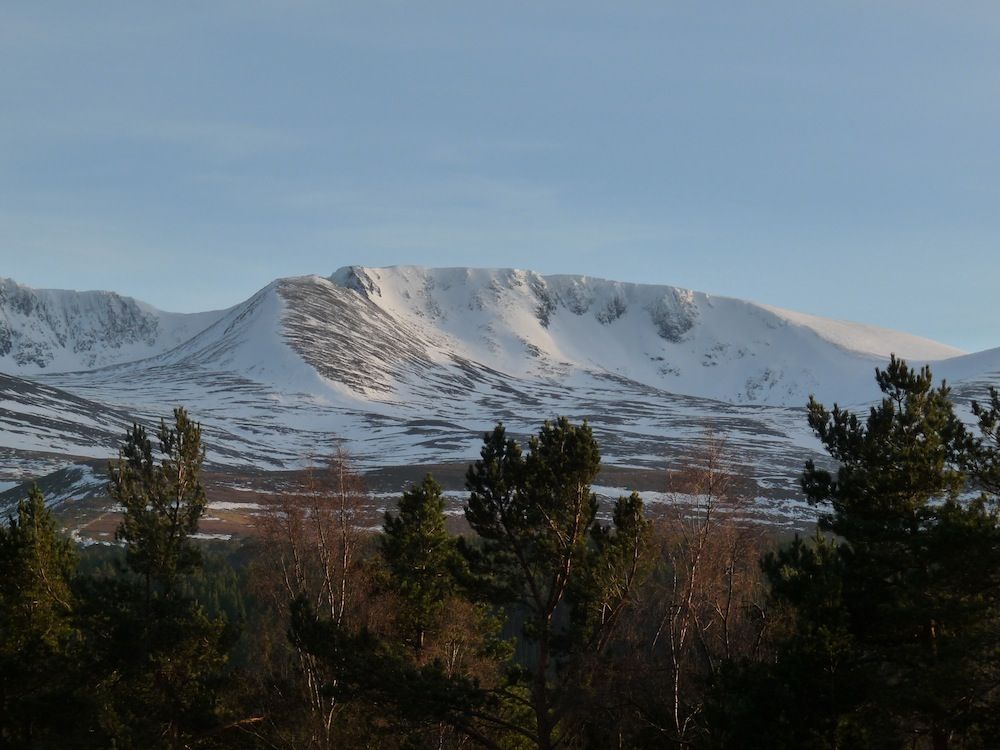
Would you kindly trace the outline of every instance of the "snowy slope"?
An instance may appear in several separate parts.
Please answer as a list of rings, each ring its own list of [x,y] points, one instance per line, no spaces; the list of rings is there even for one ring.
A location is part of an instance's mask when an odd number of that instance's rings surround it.
[[[244,376],[282,391],[329,389],[344,397],[385,399],[405,391],[405,382],[415,374],[470,362],[516,377],[568,383],[579,373],[599,373],[621,377],[674,393],[731,402],[798,406],[811,394],[848,401],[866,399],[872,368],[894,352],[913,361],[938,361],[964,354],[955,348],[910,335],[667,286],[631,284],[577,276],[545,276],[514,269],[430,269],[403,267],[376,269],[353,266],[340,269],[328,279],[314,276],[278,280],[230,310],[191,315],[164,313],[114,293],[32,290],[6,280],[0,284],[0,371],[18,375],[87,370],[133,362],[127,370],[184,362]],[[962,370],[977,371],[975,361]]]
[[[666,286],[631,284],[577,276],[544,276],[519,270],[390,268],[374,269],[351,267],[338,270],[330,279],[337,285],[351,289],[392,318],[404,322],[438,347],[440,361],[454,354],[521,377],[562,380],[579,371],[609,373],[671,392],[731,402],[800,406],[812,395],[845,401],[866,400],[874,365],[885,361],[891,352],[919,361],[938,360],[962,354],[961,350],[909,335],[863,325],[829,320],[732,299]]]
[[[892,353],[905,359],[926,362],[942,360],[963,355],[963,350],[924,338],[879,327],[850,322],[829,319],[761,304],[762,309],[768,310],[791,323],[810,329],[822,338],[847,350],[869,354],[885,359]]]
[[[325,454],[342,438],[365,466],[414,465],[467,460],[477,455],[481,434],[501,419],[515,435],[533,433],[542,419],[563,415],[592,422],[608,464],[652,469],[691,460],[712,432],[722,437],[762,486],[792,491],[804,458],[817,456],[818,445],[805,423],[802,407],[811,393],[828,402],[861,404],[877,397],[872,373],[893,351],[913,360],[934,360],[935,372],[953,379],[962,398],[977,398],[1000,375],[1000,350],[956,357],[958,350],[908,335],[666,286],[630,284],[578,276],[548,276],[512,269],[365,268],[352,265],[331,275],[279,279],[230,310],[196,316],[171,316],[109,293],[19,293],[32,301],[9,304],[20,340],[45,343],[46,365],[8,352],[0,367],[11,375],[0,383],[0,448],[12,475],[22,476],[39,455],[107,456],[131,419],[152,423],[181,404],[203,423],[210,465],[251,470],[289,469]]]
[[[976,399],[981,401],[986,398],[990,387],[1000,389],[1000,347],[954,358],[931,365],[936,378],[944,378],[953,388],[953,393],[958,400],[967,400]]]
[[[21,374],[89,369],[148,357],[180,344],[209,325],[221,315],[220,311],[192,314],[166,313],[128,297],[101,291],[79,292],[60,290],[38,290],[18,284],[10,279],[0,278],[0,371]]]

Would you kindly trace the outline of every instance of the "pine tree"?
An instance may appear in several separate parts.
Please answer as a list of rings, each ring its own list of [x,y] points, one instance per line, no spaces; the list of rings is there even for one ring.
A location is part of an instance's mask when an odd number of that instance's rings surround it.
[[[76,567],[76,557],[70,540],[60,534],[38,488],[34,485],[26,499],[18,503],[16,513],[0,531],[0,744],[13,746],[58,747],[70,737],[75,713],[81,707],[76,697],[75,648],[78,639],[73,620],[75,604],[71,586]]]
[[[460,559],[445,528],[440,487],[429,478],[403,496],[397,515],[387,515],[381,550],[398,604],[404,647],[371,628],[349,629],[318,617],[301,596],[293,607],[291,635],[295,644],[322,660],[337,677],[329,688],[342,700],[365,700],[383,708],[383,723],[408,728],[413,744],[427,740],[433,746],[462,746],[459,736],[488,748],[566,746],[582,734],[581,725],[589,721],[576,688],[599,678],[587,673],[596,663],[590,658],[608,645],[609,637],[640,575],[647,527],[638,495],[618,500],[611,527],[597,523],[598,504],[589,487],[599,468],[599,451],[590,428],[563,420],[545,424],[524,455],[516,441],[507,439],[502,424],[486,436],[480,459],[467,473],[470,496],[465,515],[478,537],[458,544]],[[511,663],[512,649],[496,637],[498,622],[491,609],[523,624],[519,664]],[[506,661],[508,668],[502,678],[498,666]]]
[[[222,677],[234,634],[222,618],[211,619],[198,602],[184,592],[190,575],[201,566],[201,557],[191,538],[206,507],[206,496],[199,477],[204,454],[200,428],[178,407],[171,427],[160,421],[158,460],[143,427],[136,425],[128,431],[117,462],[110,467],[109,493],[123,508],[123,518],[116,537],[125,544],[128,572],[112,580],[88,582],[82,616],[97,682],[98,721],[93,733],[117,747],[189,747],[218,727]]]
[[[522,646],[530,649],[524,680],[533,717],[532,738],[535,745],[544,750],[569,742],[581,723],[565,720],[574,703],[573,684],[582,656],[604,647],[617,619],[613,614],[629,596],[636,568],[629,564],[641,550],[644,527],[641,502],[637,496],[619,501],[615,514],[616,530],[601,529],[597,521],[598,503],[590,487],[600,468],[599,448],[588,424],[574,425],[564,418],[544,424],[538,435],[531,438],[525,455],[516,441],[507,438],[502,424],[485,437],[480,459],[469,470],[466,483],[470,493],[465,515],[479,542],[461,547],[477,580],[477,591],[524,617]]]
[[[0,578],[0,595],[4,604],[3,610],[5,614],[20,621],[22,627],[11,627],[11,635],[25,637],[34,632],[47,639],[57,639],[66,627],[66,616],[73,608],[70,584],[76,565],[76,557],[70,540],[58,532],[52,513],[45,507],[43,495],[37,486],[32,486],[26,499],[19,502],[16,511],[16,516],[9,519],[7,528],[0,527],[0,562],[3,566]]]
[[[456,587],[453,571],[456,563],[456,548],[454,540],[445,527],[444,506],[441,487],[429,474],[420,484],[403,492],[396,515],[386,512],[383,533],[380,539],[380,551],[389,573],[393,590],[398,594],[402,605],[395,616],[407,642],[417,653],[423,649],[427,632],[435,627]]]
[[[984,495],[985,500],[988,496],[994,500],[1000,497],[1000,392],[994,387],[989,388],[989,402],[985,405],[972,401],[972,411],[978,422],[979,435],[970,440],[965,466]]]
[[[169,428],[162,418],[158,434],[161,461],[157,462],[145,428],[137,424],[128,431],[117,462],[110,467],[109,494],[123,509],[123,520],[116,534],[117,539],[125,543],[129,567],[144,578],[148,599],[155,586],[169,596],[179,577],[194,570],[199,564],[199,554],[189,537],[196,532],[207,501],[200,479],[201,464],[204,458],[200,425],[191,421],[182,407],[174,410],[174,424]]]
[[[935,388],[929,368],[916,372],[894,357],[886,370],[875,373],[883,398],[864,420],[836,406],[830,411],[811,399],[808,421],[838,466],[835,474],[808,462],[801,482],[809,502],[831,508],[820,520],[820,529],[835,536],[809,547],[800,543],[765,562],[776,603],[792,606],[796,626],[784,645],[777,681],[787,685],[786,695],[806,695],[809,723],[791,742],[833,747],[853,744],[947,748],[957,743],[975,748],[996,711],[1000,681],[1000,526],[993,497],[971,491],[986,483],[997,456],[989,444],[990,410],[979,408],[983,438],[973,438],[955,413],[946,384]]]

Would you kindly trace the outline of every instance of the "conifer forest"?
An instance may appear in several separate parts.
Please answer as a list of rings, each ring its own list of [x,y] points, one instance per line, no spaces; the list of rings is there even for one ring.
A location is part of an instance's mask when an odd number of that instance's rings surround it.
[[[122,436],[118,457],[109,466],[107,493],[121,513],[114,544],[80,547],[67,536],[37,487],[21,499],[0,526],[0,747],[11,748],[459,749],[695,748],[996,748],[1000,738],[1000,392],[968,409],[956,405],[945,382],[894,357],[876,376],[868,414],[810,400],[804,415],[830,460],[801,467],[800,488],[818,518],[814,534],[783,536],[749,518],[725,444],[717,440],[675,477],[694,504],[645,506],[638,492],[601,504],[591,489],[601,465],[601,448],[588,424],[540,415],[536,433],[522,444],[497,423],[466,472],[461,514],[451,513],[435,476],[407,485],[375,523],[363,513],[369,491],[347,452],[339,451],[315,466],[307,491],[275,493],[257,518],[255,533],[230,544],[196,538],[209,498],[200,476],[206,448],[197,416],[179,407],[153,431],[137,424]]]

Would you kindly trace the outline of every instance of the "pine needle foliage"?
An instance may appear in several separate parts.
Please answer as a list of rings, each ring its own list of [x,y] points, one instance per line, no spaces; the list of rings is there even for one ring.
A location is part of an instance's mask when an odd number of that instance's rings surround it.
[[[200,478],[201,465],[204,458],[200,425],[192,421],[182,407],[174,410],[173,426],[169,426],[162,420],[157,434],[160,458],[155,456],[145,427],[136,424],[128,430],[117,461],[110,465],[109,493],[123,509],[123,519],[115,537],[126,545],[128,567],[144,578],[148,589],[155,585],[168,594],[176,585],[178,578],[194,570],[200,563],[199,552],[189,539],[196,532],[207,503],[205,491]]]
[[[831,411],[812,399],[808,408],[808,421],[837,466],[834,472],[808,461],[801,481],[808,501],[827,510],[820,519],[821,536],[808,545],[800,541],[764,562],[778,606],[791,606],[795,627],[786,641],[777,676],[786,684],[788,745],[808,743],[814,746],[981,747],[993,730],[1000,697],[1000,528],[995,495],[989,492],[996,461],[996,428],[1000,402],[976,409],[981,434],[971,434],[957,414],[946,383],[935,386],[929,367],[916,371],[894,356],[886,369],[875,371],[882,398],[865,419],[835,405]]]

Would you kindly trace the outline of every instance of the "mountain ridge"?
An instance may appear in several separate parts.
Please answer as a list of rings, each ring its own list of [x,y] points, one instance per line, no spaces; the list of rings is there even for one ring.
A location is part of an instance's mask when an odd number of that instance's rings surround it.
[[[275,280],[236,306],[180,322],[205,323],[193,334],[158,316],[156,335],[143,337],[143,309],[112,294],[90,298],[116,313],[103,315],[58,295],[26,331],[54,348],[46,368],[18,365],[8,356],[0,366],[0,452],[7,457],[7,476],[28,476],[40,466],[55,469],[79,457],[110,457],[131,420],[152,424],[182,404],[202,423],[211,467],[274,472],[300,466],[344,441],[362,466],[425,465],[474,459],[482,433],[501,420],[515,436],[532,434],[542,420],[560,415],[590,420],[609,465],[649,470],[694,459],[711,432],[727,441],[736,458],[763,487],[793,493],[802,459],[821,456],[802,409],[810,394],[827,403],[862,406],[879,396],[871,375],[901,345],[913,353],[949,356],[932,362],[936,376],[954,380],[958,399],[977,398],[1000,379],[1000,349],[956,356],[954,347],[865,325],[832,321],[741,300],[672,287],[509,269],[344,266],[329,276],[309,275]],[[79,343],[58,323],[80,308],[87,314]],[[135,326],[111,324],[104,339],[100,327],[105,320],[135,322]],[[849,349],[852,331],[861,342]]]
[[[487,277],[495,291],[498,281],[527,286],[536,297],[535,312],[544,328],[555,305],[562,304],[579,316],[592,311],[594,288],[615,291],[593,313],[598,321],[608,326],[626,312],[625,296],[636,296],[636,290],[650,290],[662,295],[658,306],[648,310],[662,337],[677,344],[694,324],[691,300],[696,297],[711,305],[713,301],[735,302],[772,313],[780,319],[801,326],[849,351],[885,358],[891,349],[904,358],[935,361],[967,354],[960,349],[911,334],[854,322],[835,320],[763,304],[666,285],[616,281],[585,275],[556,274],[546,275],[514,268],[428,268],[416,266],[391,266],[380,269],[354,265],[342,267],[329,276],[290,277],[276,280],[241,303],[225,309],[193,313],[168,313],[139,300],[109,291],[80,291],[34,288],[0,277],[0,364],[5,371],[25,374],[90,369],[154,357],[184,343],[277,283],[303,278],[324,278],[374,301],[382,296],[379,282],[419,279],[426,287],[448,277]],[[23,325],[34,312],[35,326]]]
[[[193,313],[173,313],[162,311],[142,301],[110,291],[82,291],[34,288],[0,276],[0,369],[7,372],[30,373],[92,369],[144,358],[158,352],[163,348],[182,343],[216,320],[224,311],[219,310]]]

